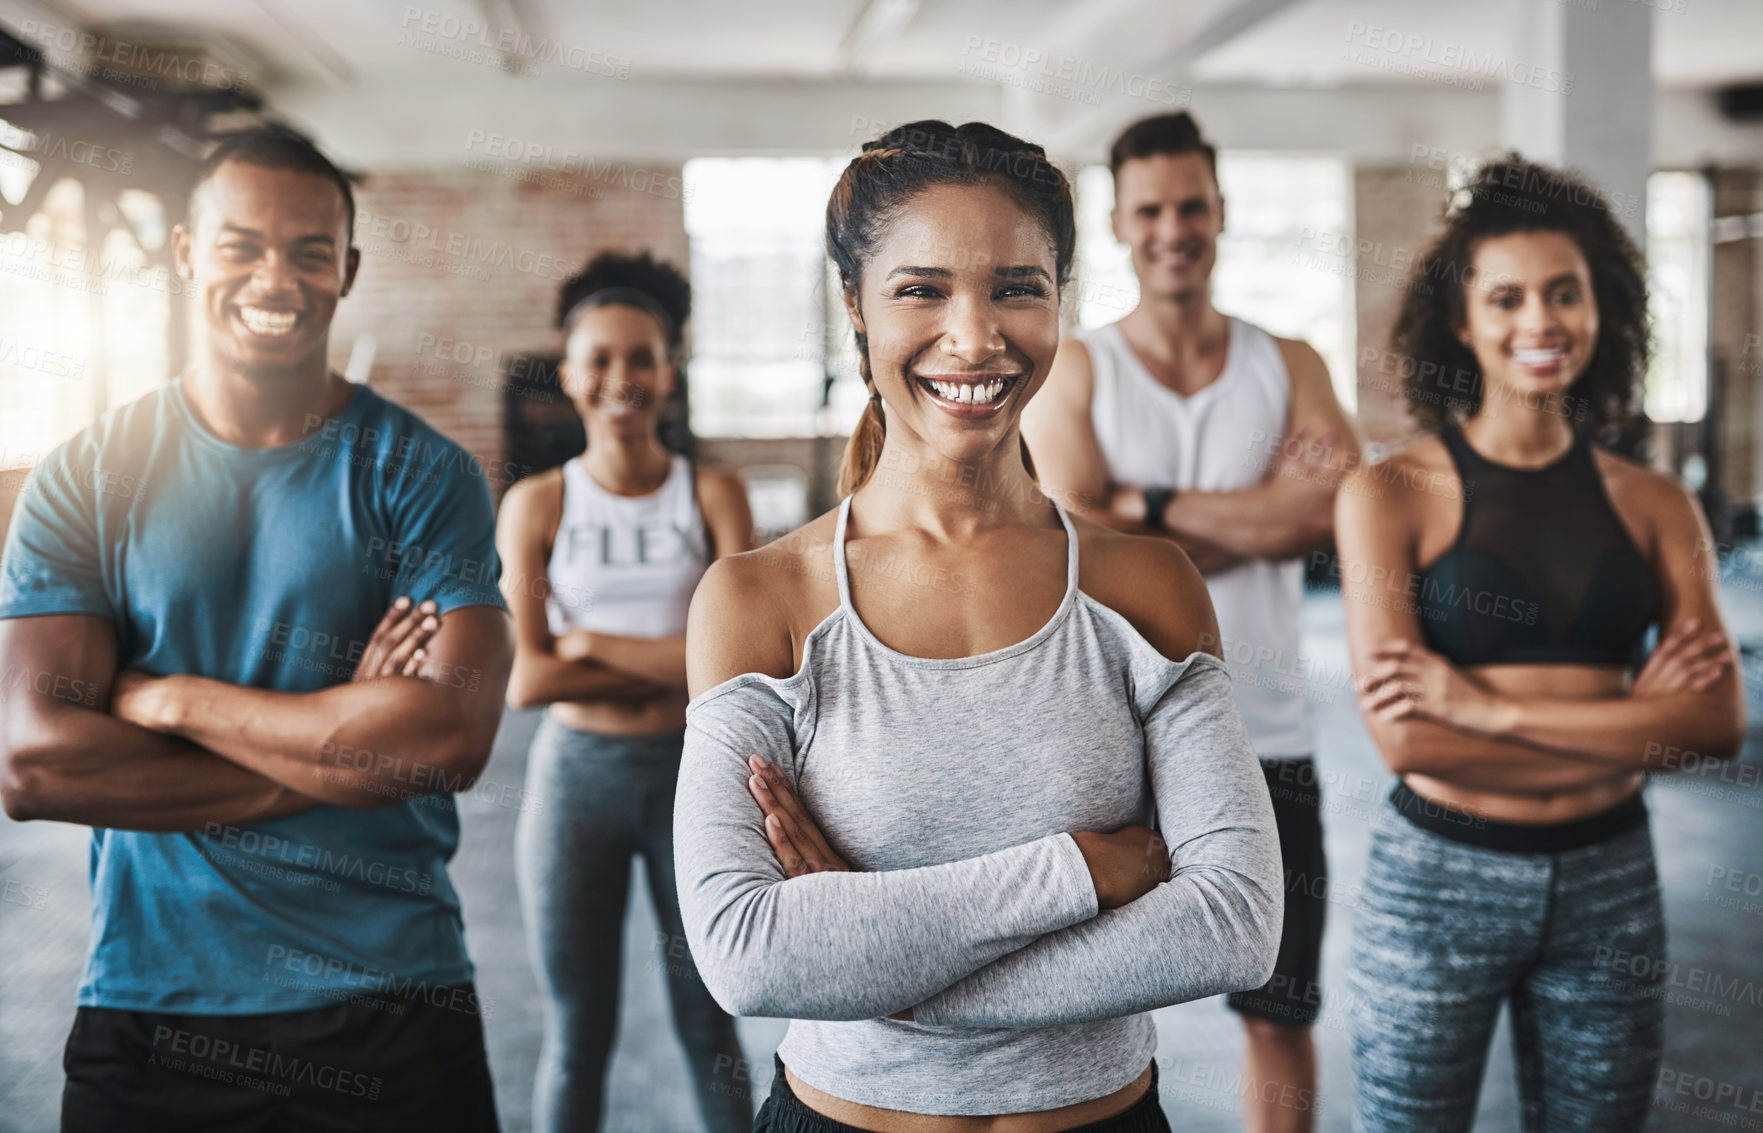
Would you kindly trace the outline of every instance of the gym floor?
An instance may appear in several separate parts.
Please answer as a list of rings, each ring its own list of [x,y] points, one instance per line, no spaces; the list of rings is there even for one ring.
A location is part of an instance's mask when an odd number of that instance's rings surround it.
[[[1657,777],[1648,789],[1670,935],[1668,1045],[1649,1130],[1763,1129],[1763,1115],[1749,1109],[1763,1083],[1756,1042],[1763,1025],[1763,775],[1732,767]],[[55,823],[17,823],[0,819],[0,1131],[39,1132],[57,1127],[62,1054],[88,933],[87,830]],[[540,1042],[540,1007],[515,895],[511,847],[527,748],[539,713],[510,712],[479,790],[460,799],[464,837],[451,871],[463,898],[470,950],[476,962],[503,1127],[513,1133],[529,1128],[531,1082]],[[1335,997],[1341,988],[1369,834],[1367,816],[1390,782],[1358,717],[1345,679],[1313,681],[1329,856],[1333,875],[1323,974],[1323,1013],[1316,1029],[1321,1071],[1321,1131],[1343,1133],[1350,1128],[1351,1080],[1345,1013]],[[621,1033],[611,1067],[606,1129],[612,1133],[692,1133],[700,1128],[664,997],[662,969],[669,960],[643,887],[634,883],[627,925]],[[1194,1133],[1240,1129],[1242,1112],[1241,1029],[1218,998],[1157,1011],[1162,1101],[1175,1129]],[[1306,599],[1304,659],[1314,673],[1345,673],[1346,657],[1339,597],[1321,592]],[[1476,1131],[1516,1130],[1515,1080],[1504,1020],[1488,1064]],[[750,1066],[729,1068],[730,1086],[766,1095],[783,1020],[747,1019],[739,1023]],[[1734,577],[1723,584],[1722,608],[1739,640],[1763,642],[1763,577]],[[1747,655],[1746,674],[1754,728],[1763,705],[1763,667]],[[1754,735],[1740,763],[1763,763]]]

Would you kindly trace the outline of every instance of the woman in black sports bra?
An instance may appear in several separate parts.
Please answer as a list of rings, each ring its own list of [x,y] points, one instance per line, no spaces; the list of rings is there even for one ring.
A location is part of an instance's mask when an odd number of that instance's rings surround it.
[[[1429,435],[1378,466],[1358,468],[1336,499],[1347,628],[1363,714],[1386,763],[1401,779],[1379,816],[1356,927],[1349,995],[1360,1130],[1468,1130],[1499,1005],[1510,1000],[1525,1129],[1628,1131],[1643,1125],[1662,1049],[1664,931],[1642,784],[1645,772],[1679,766],[1685,749],[1711,759],[1735,755],[1743,735],[1743,698],[1716,602],[1709,530],[1693,498],[1672,478],[1598,448],[1590,437],[1631,417],[1647,364],[1646,295],[1639,253],[1595,191],[1564,174],[1511,157],[1485,168],[1456,204],[1406,299],[1392,339],[1411,411]],[[1663,640],[1640,665],[1645,635],[1657,624]]]

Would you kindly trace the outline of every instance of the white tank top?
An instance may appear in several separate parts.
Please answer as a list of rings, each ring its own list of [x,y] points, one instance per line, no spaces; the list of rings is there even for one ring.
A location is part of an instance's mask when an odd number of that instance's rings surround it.
[[[1286,432],[1291,382],[1274,338],[1264,330],[1232,317],[1225,367],[1215,382],[1185,397],[1157,381],[1132,351],[1117,323],[1076,332],[1089,351],[1095,379],[1090,414],[1111,481],[1132,486],[1161,486],[1204,491],[1248,489],[1266,478],[1264,444]],[[1257,754],[1264,759],[1312,753],[1307,681],[1298,656],[1303,570],[1301,559],[1285,560],[1250,560],[1206,577],[1223,640],[1219,649],[1231,671],[1235,695]]]
[[[641,497],[622,497],[601,487],[586,473],[581,457],[571,458],[561,469],[564,483],[562,515],[547,570],[552,592],[546,601],[547,621],[554,636],[578,629],[634,637],[668,637],[685,633],[689,601],[710,560],[707,534],[697,503],[692,465],[685,456],[673,453],[668,477],[657,490]]]

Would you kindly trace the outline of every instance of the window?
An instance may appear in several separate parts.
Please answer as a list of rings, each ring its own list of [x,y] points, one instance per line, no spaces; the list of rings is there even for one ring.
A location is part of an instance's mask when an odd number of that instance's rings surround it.
[[[1647,186],[1646,211],[1649,306],[1654,328],[1654,355],[1645,385],[1644,403],[1647,416],[1655,421],[1698,422],[1705,415],[1707,396],[1707,335],[1709,319],[1709,189],[1704,177],[1694,172],[1664,171],[1650,175]]]
[[[690,242],[694,308],[689,376],[693,433],[702,436],[816,436],[826,422],[820,411],[829,363],[829,324],[836,325],[824,254],[824,216],[828,196],[847,158],[700,158],[684,166],[685,223]]]
[[[42,207],[19,229],[0,235],[0,256],[6,270],[0,273],[0,310],[6,311],[5,327],[0,332],[0,468],[29,467],[55,446],[92,421],[101,407],[90,351],[102,338],[95,333],[94,296],[81,289],[77,269],[56,267],[85,243],[84,195],[80,182],[63,178],[42,197]]]
[[[1351,274],[1292,269],[1293,254],[1305,232],[1351,233],[1351,174],[1344,160],[1325,156],[1226,151],[1218,154],[1218,176],[1228,215],[1212,277],[1213,302],[1219,310],[1242,317],[1279,336],[1306,340],[1320,353],[1328,367],[1339,400],[1349,413],[1356,408],[1356,369],[1353,362],[1354,308]],[[1079,279],[1076,291],[1077,323],[1088,328],[1119,319],[1136,305],[1138,293],[1128,250],[1114,240],[1109,216],[1113,203],[1112,177],[1105,164],[1081,168],[1077,180]]]
[[[0,430],[0,469],[27,467],[111,408],[130,402],[164,383],[170,375],[168,344],[170,301],[163,284],[153,287],[153,254],[163,252],[168,232],[161,202],[150,193],[61,177],[46,188],[28,218],[19,209],[45,167],[8,147],[21,146],[29,135],[0,120],[0,276]]]

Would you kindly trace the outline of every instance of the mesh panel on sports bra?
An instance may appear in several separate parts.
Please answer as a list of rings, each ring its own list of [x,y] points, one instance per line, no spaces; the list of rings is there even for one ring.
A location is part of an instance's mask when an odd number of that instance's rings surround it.
[[[1442,434],[1464,485],[1464,511],[1458,535],[1450,549],[1421,572],[1418,600],[1426,645],[1460,665],[1508,663],[1632,664],[1658,611],[1658,594],[1650,571],[1609,502],[1589,444],[1577,435],[1570,450],[1551,466],[1524,470],[1494,463],[1476,454],[1458,431]]]

